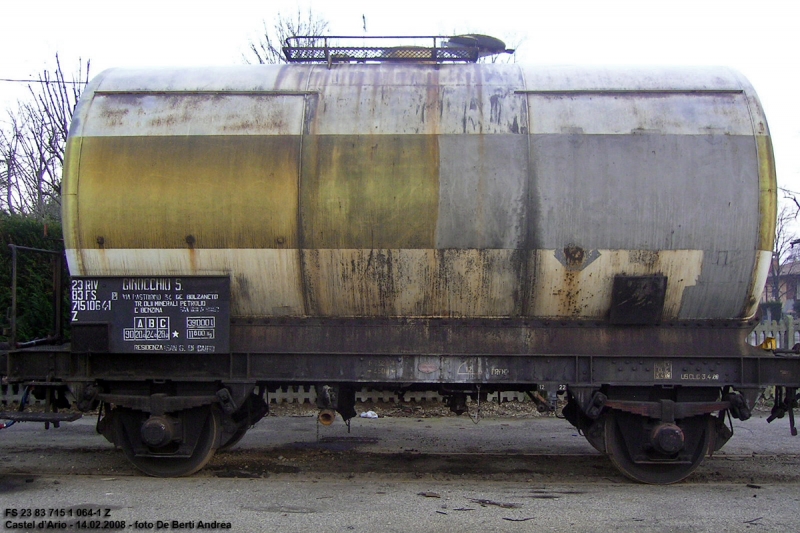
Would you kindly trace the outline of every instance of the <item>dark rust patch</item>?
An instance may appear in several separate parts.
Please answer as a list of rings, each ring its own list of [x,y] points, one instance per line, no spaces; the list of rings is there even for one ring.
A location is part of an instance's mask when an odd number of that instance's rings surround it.
[[[585,253],[583,249],[577,246],[573,245],[569,245],[564,248],[564,252],[568,267],[577,267],[581,265],[584,261]]]
[[[251,297],[249,283],[247,276],[239,274],[234,276],[234,282],[238,289],[237,293],[240,299],[248,303],[251,301]]]
[[[633,250],[629,252],[629,262],[643,265],[647,267],[652,268],[659,260],[659,251],[643,250]]]

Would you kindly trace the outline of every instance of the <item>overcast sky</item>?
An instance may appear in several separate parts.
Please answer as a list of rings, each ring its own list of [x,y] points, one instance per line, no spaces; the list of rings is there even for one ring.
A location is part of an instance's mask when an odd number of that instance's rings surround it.
[[[309,2],[232,0],[209,2],[198,0],[139,0],[130,3],[105,0],[6,0],[2,5],[0,31],[0,79],[34,79],[41,70],[52,66],[57,52],[66,71],[72,72],[79,58],[91,60],[91,73],[114,67],[213,65],[240,64],[249,43],[278,13],[291,14],[310,8],[330,22],[331,35],[364,35],[362,15],[366,18],[367,35],[426,35],[474,32],[494,35],[517,47],[517,62],[539,64],[680,65],[721,65],[736,68],[750,79],[763,102],[773,137],[780,185],[800,192],[800,75],[800,2],[788,0],[680,0],[662,1],[630,0],[546,0],[462,1],[412,0],[371,2],[343,0]],[[16,98],[25,96],[25,84],[0,81],[0,111],[15,107]]]

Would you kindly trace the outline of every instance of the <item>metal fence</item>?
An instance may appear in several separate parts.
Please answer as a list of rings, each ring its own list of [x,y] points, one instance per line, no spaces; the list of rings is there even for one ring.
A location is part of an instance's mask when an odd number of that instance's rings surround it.
[[[277,391],[269,394],[270,404],[291,403],[316,403],[316,394],[314,387],[290,386],[283,387]],[[356,393],[356,401],[361,402],[370,402],[399,403],[401,400],[395,392],[385,390],[379,391],[364,387]],[[408,391],[403,395],[402,402],[419,403],[442,402],[444,397],[433,391]],[[497,402],[516,401],[528,401],[528,396],[523,392],[509,391],[488,394],[488,400]]]
[[[269,403],[274,404],[289,403],[306,404],[316,404],[316,392],[313,386],[287,386],[281,388],[277,391],[269,394]],[[356,393],[356,400],[360,402],[391,403],[397,403],[401,401],[394,391],[377,391],[365,387]],[[436,392],[430,391],[407,391],[403,397],[403,401],[413,403],[426,403],[443,402],[443,397]],[[11,406],[18,405],[22,392],[18,387],[4,386],[0,392],[0,411]],[[528,396],[524,392],[510,391],[488,394],[488,400],[497,402],[516,401],[528,401]],[[31,396],[30,403],[34,405],[42,403]]]
[[[800,321],[791,317],[786,317],[779,321],[768,321],[760,323],[748,337],[748,342],[753,345],[760,345],[769,337],[776,339],[778,349],[790,349],[800,341]]]

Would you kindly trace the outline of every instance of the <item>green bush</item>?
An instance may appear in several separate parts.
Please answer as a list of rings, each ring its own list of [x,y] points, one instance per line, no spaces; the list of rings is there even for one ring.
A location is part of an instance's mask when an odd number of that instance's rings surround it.
[[[19,251],[18,256],[17,303],[17,341],[24,342],[53,334],[53,262],[55,255]],[[0,212],[0,320],[3,324],[2,339],[7,342],[10,331],[9,313],[11,306],[12,255],[8,244],[63,252],[63,242],[60,223],[55,221],[45,223],[23,215],[16,215]],[[66,289],[67,275],[64,270],[62,277]],[[68,315],[66,305],[64,311],[64,321]]]

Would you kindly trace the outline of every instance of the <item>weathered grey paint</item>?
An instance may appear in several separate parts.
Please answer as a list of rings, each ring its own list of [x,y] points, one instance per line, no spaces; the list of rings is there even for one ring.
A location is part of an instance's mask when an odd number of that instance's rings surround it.
[[[543,214],[531,228],[531,239],[536,248],[551,249],[570,243],[580,247],[631,250],[702,250],[706,255],[703,272],[697,284],[685,294],[681,317],[721,318],[743,304],[751,277],[756,251],[756,236],[753,228],[758,226],[758,213],[756,209],[744,210],[740,207],[758,205],[758,190],[752,174],[757,162],[752,138],[725,136],[648,135],[614,136],[566,134],[533,136],[532,147],[534,164],[535,188]]]
[[[529,177],[528,160],[528,137],[523,135],[476,135],[472,136],[442,135],[439,139],[440,169],[439,176],[439,213],[436,230],[436,248],[479,249],[523,249],[525,245]]]

